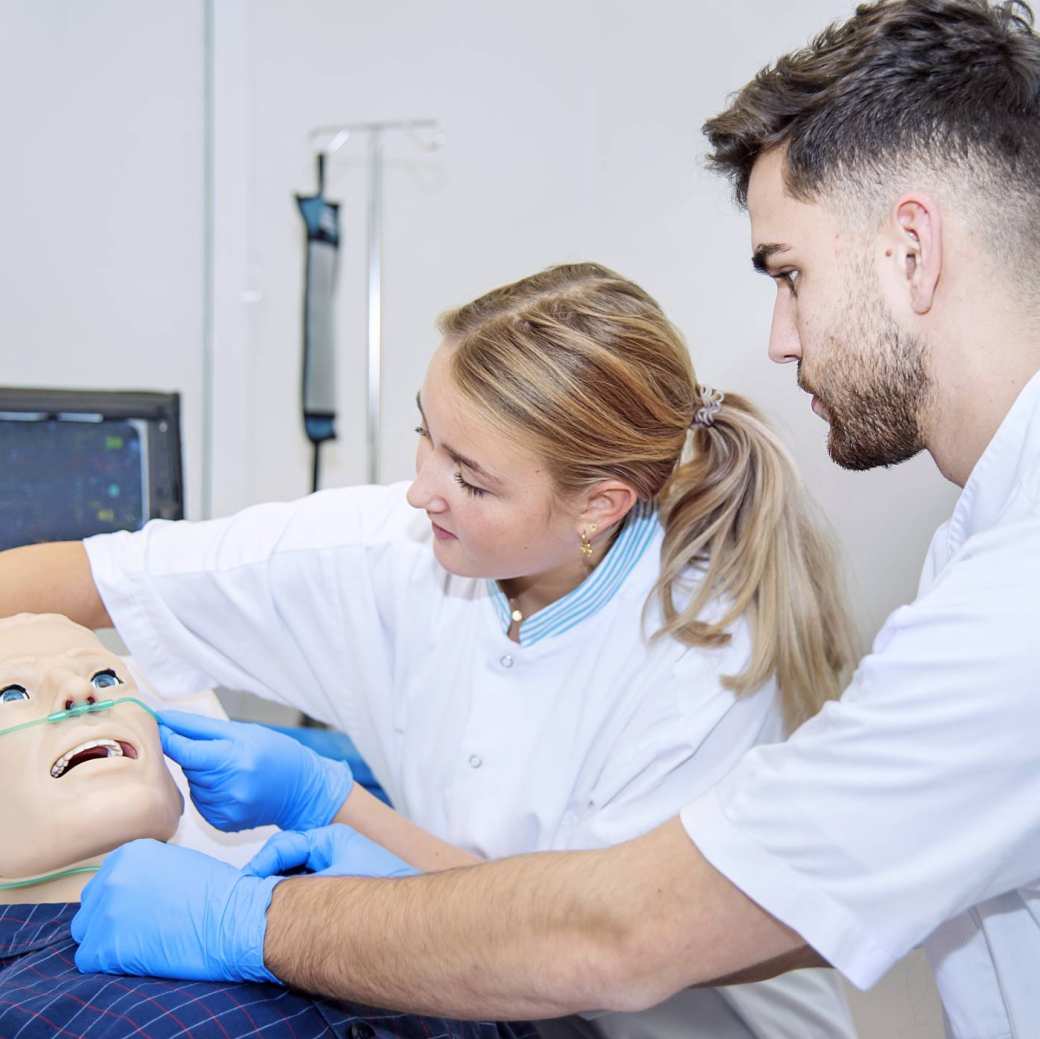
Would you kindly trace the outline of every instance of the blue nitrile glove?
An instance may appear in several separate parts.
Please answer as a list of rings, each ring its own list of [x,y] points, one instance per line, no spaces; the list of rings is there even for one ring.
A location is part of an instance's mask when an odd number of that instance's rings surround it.
[[[326,876],[395,877],[415,875],[419,872],[378,844],[370,840],[348,826],[338,824],[302,832],[284,831],[272,836],[262,848],[243,869],[243,873],[266,878],[302,869],[314,874]]]
[[[267,913],[273,890],[282,878],[247,875],[229,865],[195,851],[144,838],[122,846],[107,857],[97,875],[84,888],[81,907],[71,922],[71,935],[79,944],[75,959],[79,971],[140,975],[190,980],[279,982],[264,966],[263,951]]]
[[[204,818],[217,829],[233,832],[271,823],[286,830],[305,830],[330,824],[353,786],[353,776],[347,764],[322,757],[289,736],[255,724],[224,721],[172,709],[158,714],[163,751],[183,769],[190,786],[192,799]]]

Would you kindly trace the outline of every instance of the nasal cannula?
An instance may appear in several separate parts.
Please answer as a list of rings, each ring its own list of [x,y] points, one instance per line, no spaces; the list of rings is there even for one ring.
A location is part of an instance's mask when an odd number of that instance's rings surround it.
[[[68,709],[52,713],[43,717],[0,730],[0,737],[39,725],[54,723],[88,714],[104,711],[123,703],[135,703],[146,711],[158,722],[158,716],[154,710],[138,698],[129,696],[116,699],[78,705]]]

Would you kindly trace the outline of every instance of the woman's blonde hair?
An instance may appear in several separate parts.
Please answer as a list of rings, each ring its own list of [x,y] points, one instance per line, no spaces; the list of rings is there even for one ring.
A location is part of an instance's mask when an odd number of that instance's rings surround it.
[[[854,643],[833,550],[819,526],[790,456],[755,408],[741,396],[727,393],[710,426],[692,425],[704,402],[685,342],[655,301],[638,286],[599,264],[584,263],[556,267],[494,290],[440,318],[440,330],[454,345],[450,369],[459,391],[498,427],[517,434],[545,461],[558,492],[566,496],[607,478],[625,481],[643,501],[657,501],[664,530],[660,576],[655,591],[665,622],[654,638],[670,636],[692,646],[719,646],[731,639],[728,630],[742,614],[751,626],[752,654],[745,670],[725,680],[738,695],[752,691],[774,675],[781,691],[786,725],[792,730],[840,692],[854,657]],[[701,618],[712,600],[724,603],[723,615]],[[700,567],[704,577],[689,596],[691,567]],[[676,598],[689,598],[679,609]]]

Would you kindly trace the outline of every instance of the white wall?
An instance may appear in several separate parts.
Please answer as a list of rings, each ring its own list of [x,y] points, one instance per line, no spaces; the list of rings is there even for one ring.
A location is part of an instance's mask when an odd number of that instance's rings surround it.
[[[217,234],[234,235],[242,256],[236,272],[217,287],[217,310],[252,331],[227,379],[244,398],[218,418],[217,450],[215,507],[224,512],[251,500],[296,496],[308,490],[308,451],[297,416],[302,235],[291,192],[314,187],[307,131],[317,125],[368,119],[431,116],[441,119],[448,139],[442,152],[426,156],[404,139],[390,144],[385,196],[383,479],[405,479],[411,471],[415,393],[435,340],[437,313],[500,283],[552,263],[591,257],[614,266],[652,290],[687,334],[701,379],[725,389],[739,389],[760,402],[784,430],[811,487],[841,534],[862,632],[869,638],[893,606],[912,598],[919,562],[931,532],[948,511],[955,496],[925,457],[888,473],[852,474],[839,471],[825,455],[825,429],[794,384],[794,370],[770,365],[764,356],[773,286],[750,273],[747,221],[730,203],[728,186],[703,171],[700,124],[762,64],[852,8],[846,0],[808,0],[780,7],[765,0],[709,3],[532,0],[523,5],[405,0],[366,5],[317,0],[298,4],[228,1],[217,6],[229,21],[217,35],[217,54],[242,64],[242,76],[217,94],[217,111],[237,110],[246,124],[237,141],[216,144],[234,174],[217,180],[228,199],[246,199],[241,221]],[[348,143],[332,168],[328,194],[342,202],[346,244],[340,282],[340,441],[325,453],[328,485],[364,480],[365,279],[364,256],[366,201],[363,144]]]
[[[891,472],[847,474],[832,466],[824,450],[825,430],[794,386],[794,371],[769,365],[764,354],[772,287],[750,274],[746,219],[730,205],[727,186],[702,172],[699,126],[757,67],[851,9],[851,1],[686,0],[529,0],[521,5],[478,2],[214,0],[214,251],[215,448],[210,461],[214,511],[221,514],[256,500],[293,497],[308,490],[309,455],[298,416],[301,232],[291,193],[314,186],[306,132],[318,124],[385,117],[434,116],[446,127],[447,145],[431,157],[400,141],[390,145],[386,186],[384,479],[408,477],[413,447],[414,393],[433,345],[435,314],[496,284],[559,261],[593,258],[614,266],[655,293],[686,333],[702,380],[758,399],[787,435],[808,482],[832,519],[851,569],[858,619],[868,637],[894,606],[911,598],[926,540],[955,497],[925,457]],[[8,147],[0,172],[3,239],[2,383],[179,389],[184,393],[189,510],[198,516],[201,502],[205,247],[204,2],[144,0],[5,0],[0,9],[1,76]],[[340,442],[327,453],[327,484],[363,479],[365,187],[362,150],[352,142],[332,169],[328,193],[342,201],[346,243],[340,286]],[[865,1039],[939,1036],[935,999],[919,959],[897,970],[873,997],[857,1002]]]
[[[414,393],[435,340],[435,314],[505,280],[566,259],[597,258],[646,284],[685,330],[702,380],[751,394],[786,432],[807,480],[836,526],[851,570],[861,628],[869,636],[893,606],[910,598],[926,540],[955,498],[926,457],[887,473],[840,472],[825,456],[825,430],[794,386],[794,373],[764,359],[772,287],[749,273],[747,222],[730,204],[726,185],[702,171],[699,126],[757,66],[852,6],[842,0],[808,0],[780,9],[766,0],[708,3],[531,0],[522,7],[457,0],[443,6],[405,0],[374,4],[217,0],[216,9],[216,417],[212,476],[214,511],[224,513],[255,500],[292,497],[307,491],[309,458],[298,415],[301,233],[291,194],[314,184],[306,131],[319,123],[413,115],[436,115],[448,132],[445,150],[425,156],[404,140],[391,144],[386,185],[384,479],[407,478],[413,449]],[[0,8],[1,77],[9,148],[0,176],[5,249],[0,380],[5,384],[180,389],[184,395],[189,511],[198,516],[202,498],[202,426],[204,231],[203,2],[8,0]],[[365,183],[361,147],[351,143],[331,172],[330,194],[342,200],[346,243],[340,282],[340,441],[327,451],[327,483],[363,480]]]
[[[758,67],[853,8],[846,0],[683,2],[676,0],[530,0],[522,5],[406,0],[363,5],[320,0],[288,5],[268,0],[234,3],[217,38],[218,64],[227,47],[246,72],[217,96],[218,123],[222,106],[246,112],[246,131],[230,149],[216,143],[228,166],[246,173],[218,180],[218,190],[248,198],[236,233],[245,240],[236,283],[218,291],[218,314],[227,309],[252,330],[239,371],[249,402],[224,416],[231,436],[249,428],[248,474],[236,448],[215,463],[229,470],[215,481],[217,511],[248,500],[300,495],[308,489],[308,454],[297,412],[301,231],[290,195],[314,187],[307,133],[313,126],[383,118],[437,117],[447,131],[444,151],[425,156],[404,140],[390,144],[385,196],[383,479],[407,478],[412,464],[415,393],[434,343],[436,314],[497,284],[556,262],[591,258],[610,264],[652,290],[687,334],[701,379],[725,389],[740,389],[761,403],[783,429],[809,483],[840,534],[863,636],[869,640],[891,608],[912,598],[926,542],[956,497],[925,457],[891,472],[852,474],[838,470],[825,456],[825,429],[794,384],[794,370],[768,364],[765,351],[773,286],[750,273],[747,220],[730,205],[728,187],[702,171],[700,126]],[[345,249],[340,284],[340,442],[325,454],[327,485],[364,480],[366,186],[363,145],[352,141],[331,169],[328,194],[343,203]],[[928,1039],[942,1035],[937,999],[924,958],[914,956],[891,972],[872,995],[852,997],[864,1039]],[[237,484],[240,499],[219,495]]]
[[[169,4],[153,0],[94,0],[86,4],[59,0],[4,0],[0,8],[0,97],[4,98],[4,156],[0,166],[0,225],[4,245],[0,289],[0,383],[6,385],[182,391],[188,507],[197,516],[201,492],[201,349],[203,325],[203,39],[201,2]]]

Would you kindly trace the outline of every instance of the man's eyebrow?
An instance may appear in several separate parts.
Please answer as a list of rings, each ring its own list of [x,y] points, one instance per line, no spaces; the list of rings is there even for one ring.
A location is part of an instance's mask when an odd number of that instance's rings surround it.
[[[494,485],[501,486],[501,481],[475,461],[457,452],[447,444],[442,442],[441,446],[456,463],[466,467],[486,481]],[[426,418],[421,401],[421,390],[416,395],[417,406],[424,423],[426,423]]]
[[[777,254],[789,251],[790,246],[783,243],[764,243],[755,248],[751,261],[754,268],[758,273],[769,274],[768,262],[771,257]]]

